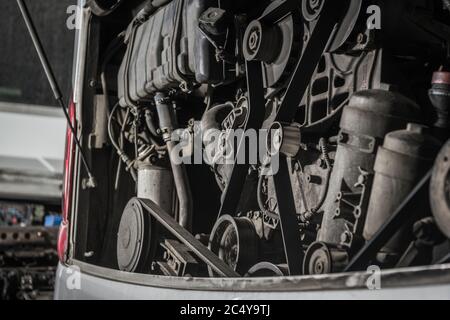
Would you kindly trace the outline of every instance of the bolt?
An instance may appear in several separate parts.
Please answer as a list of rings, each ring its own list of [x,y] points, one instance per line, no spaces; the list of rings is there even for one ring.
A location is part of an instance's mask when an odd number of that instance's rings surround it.
[[[219,14],[215,11],[210,11],[212,12],[209,12],[207,16],[209,17],[207,18],[214,18]]]
[[[257,50],[260,37],[259,31],[257,30],[253,30],[249,38],[249,48],[252,50]]]
[[[341,244],[349,244],[351,241],[352,235],[347,231],[345,231],[345,232],[341,234]]]
[[[358,33],[357,39],[357,43],[360,44],[364,44],[366,42],[367,38],[367,36],[365,34],[361,33],[359,35]]]
[[[318,263],[317,261],[315,268],[316,274],[322,274],[324,270],[324,263],[323,261],[319,261]]]

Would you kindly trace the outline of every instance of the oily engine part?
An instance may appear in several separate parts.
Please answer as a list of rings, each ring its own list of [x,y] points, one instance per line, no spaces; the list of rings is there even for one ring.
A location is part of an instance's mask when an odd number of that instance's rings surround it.
[[[317,275],[322,274],[337,273],[343,271],[345,267],[349,261],[349,256],[347,251],[336,246],[329,245],[325,243],[321,242],[315,242],[310,246],[306,252],[304,260],[303,271],[303,275]]]
[[[199,17],[208,6],[214,5],[216,1],[202,0],[187,1],[183,0],[174,0],[158,10],[142,23],[134,23],[130,26],[127,40],[128,48],[119,71],[118,82],[118,92],[120,100],[122,106],[128,106],[150,100],[153,94],[159,91],[182,87],[186,91],[196,79],[222,80],[220,76],[216,78],[210,73],[217,63],[207,39],[201,34],[197,27]]]
[[[268,152],[272,157],[280,153],[284,154],[289,157],[293,158],[299,153],[301,146],[301,131],[299,127],[291,126],[283,126],[280,122],[275,122],[271,127],[268,134],[266,143]]]
[[[174,185],[172,173],[169,169],[148,164],[149,163],[139,163],[137,173],[137,197],[151,200],[159,205],[165,212],[173,212],[174,192]]]
[[[143,209],[138,201],[131,200],[123,211],[117,235],[117,262],[120,270],[132,272],[149,272],[150,266],[155,249],[156,227],[153,225],[151,217]],[[167,212],[174,213],[174,183],[171,171],[165,168],[152,165],[145,162],[140,162],[137,166],[137,197],[143,199],[148,199],[158,204],[161,208]]]
[[[255,60],[261,62],[263,67],[264,87],[268,88],[273,87],[281,83],[287,79],[286,75],[288,71],[293,69],[296,61],[299,57],[302,49],[303,28],[298,22],[298,12],[293,12],[274,24],[270,26],[263,21],[257,20],[251,21],[246,30],[243,39],[243,54],[245,59],[249,61]],[[262,16],[272,9],[270,5]],[[276,1],[271,6],[277,6]]]
[[[242,275],[246,274],[251,267],[257,262],[259,248],[258,237],[253,222],[247,218],[234,218],[228,215],[223,215],[216,223],[211,233],[209,241],[209,249],[230,266],[238,273]],[[209,273],[212,278],[215,274],[213,270],[209,267]]]
[[[448,141],[436,159],[430,187],[430,198],[432,211],[437,224],[441,231],[450,239],[450,141]]]
[[[122,216],[117,235],[117,261],[119,270],[130,272],[149,273],[156,243],[156,226],[152,221],[151,217],[142,207],[139,201],[132,199],[125,208]]]
[[[354,94],[348,105],[344,110],[340,125],[341,130],[338,137],[338,146],[330,182],[328,196],[325,202],[323,222],[318,237],[318,241],[350,248],[355,240],[361,242],[364,216],[367,211],[368,199],[370,195],[370,174],[373,170],[377,148],[381,145],[384,138],[389,132],[405,128],[409,120],[416,118],[419,108],[414,102],[397,93],[379,90],[368,90]]]
[[[408,129],[392,132],[387,135],[383,146],[379,148],[374,168],[375,174],[364,231],[364,238],[369,241],[379,229],[390,217],[419,181],[424,177],[428,170],[432,167],[434,158],[440,147],[440,142],[425,132],[429,129],[417,124],[408,124]],[[385,246],[381,251],[386,258],[398,256],[405,248],[409,244],[411,237],[412,226],[405,225]]]

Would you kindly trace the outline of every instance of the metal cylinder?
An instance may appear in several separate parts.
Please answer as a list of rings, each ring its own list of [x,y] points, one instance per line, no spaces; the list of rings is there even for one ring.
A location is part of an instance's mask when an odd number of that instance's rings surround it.
[[[137,194],[137,198],[147,199],[151,200],[161,207],[166,212],[173,215],[174,183],[171,171],[165,168],[153,166],[151,165],[142,163],[138,165]]]
[[[426,133],[426,127],[415,124],[409,124],[406,130],[395,131],[387,135],[384,146],[379,148],[375,164],[375,176],[364,231],[364,238],[369,241],[380,228],[391,216],[402,202],[431,167],[440,147],[439,141]],[[382,250],[384,254],[395,256],[410,243],[411,226],[404,226],[388,243]]]
[[[273,156],[279,153],[281,153],[289,157],[294,158],[299,153],[301,146],[301,132],[299,127],[295,126],[284,126],[278,122],[274,122],[271,127],[268,134],[266,143],[268,152]]]
[[[329,187],[329,191],[323,207],[324,215],[322,226],[317,240],[329,244],[350,246],[353,242],[355,236],[362,240],[362,226],[356,236],[352,226],[356,219],[364,222],[364,216],[367,211],[368,199],[368,190],[370,182],[366,182],[365,195],[361,194],[362,190],[361,186],[362,178],[362,171],[370,173],[373,169],[377,149],[389,132],[405,128],[410,119],[415,119],[419,111],[419,107],[413,102],[400,94],[381,90],[369,90],[356,93],[351,99],[348,106],[344,109],[340,125],[341,129],[338,141],[338,146]],[[341,214],[343,210],[339,210],[342,205],[348,205],[353,208],[350,217]]]

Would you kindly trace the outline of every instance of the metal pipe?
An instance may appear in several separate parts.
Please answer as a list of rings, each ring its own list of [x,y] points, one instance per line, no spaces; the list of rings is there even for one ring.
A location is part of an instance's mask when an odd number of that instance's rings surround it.
[[[169,101],[164,93],[157,93],[155,96],[155,103],[159,119],[159,123],[163,138],[166,143],[169,154],[174,180],[179,202],[179,224],[186,229],[190,231],[192,228],[192,212],[193,210],[192,195],[186,168],[184,164],[179,164],[172,160],[172,153],[178,143],[172,140],[172,134],[177,127],[175,114],[173,106],[168,103]]]

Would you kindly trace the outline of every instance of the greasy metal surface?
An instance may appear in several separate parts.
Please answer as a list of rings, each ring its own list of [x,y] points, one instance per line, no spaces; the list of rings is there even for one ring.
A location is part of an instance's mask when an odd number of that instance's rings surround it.
[[[427,196],[429,188],[429,184],[432,174],[431,169],[402,203],[399,207],[373,237],[361,250],[348,265],[345,270],[346,271],[362,270],[370,259],[374,258],[376,253],[386,244],[398,230],[403,225],[412,221],[416,217],[412,213],[419,207],[420,209],[421,201]]]
[[[203,261],[209,266],[218,274],[221,276],[230,277],[239,277],[239,275],[215,255],[190,233],[178,224],[175,220],[152,201],[145,199],[139,199],[144,208],[164,227],[188,247]]]
[[[293,76],[290,82],[284,98],[278,112],[276,119],[277,121],[290,123],[293,119],[298,106],[299,106],[322,55],[325,51],[330,38],[333,36],[333,32],[340,19],[345,8],[341,2],[331,1],[326,1],[323,7],[315,28],[301,58],[299,59]]]

